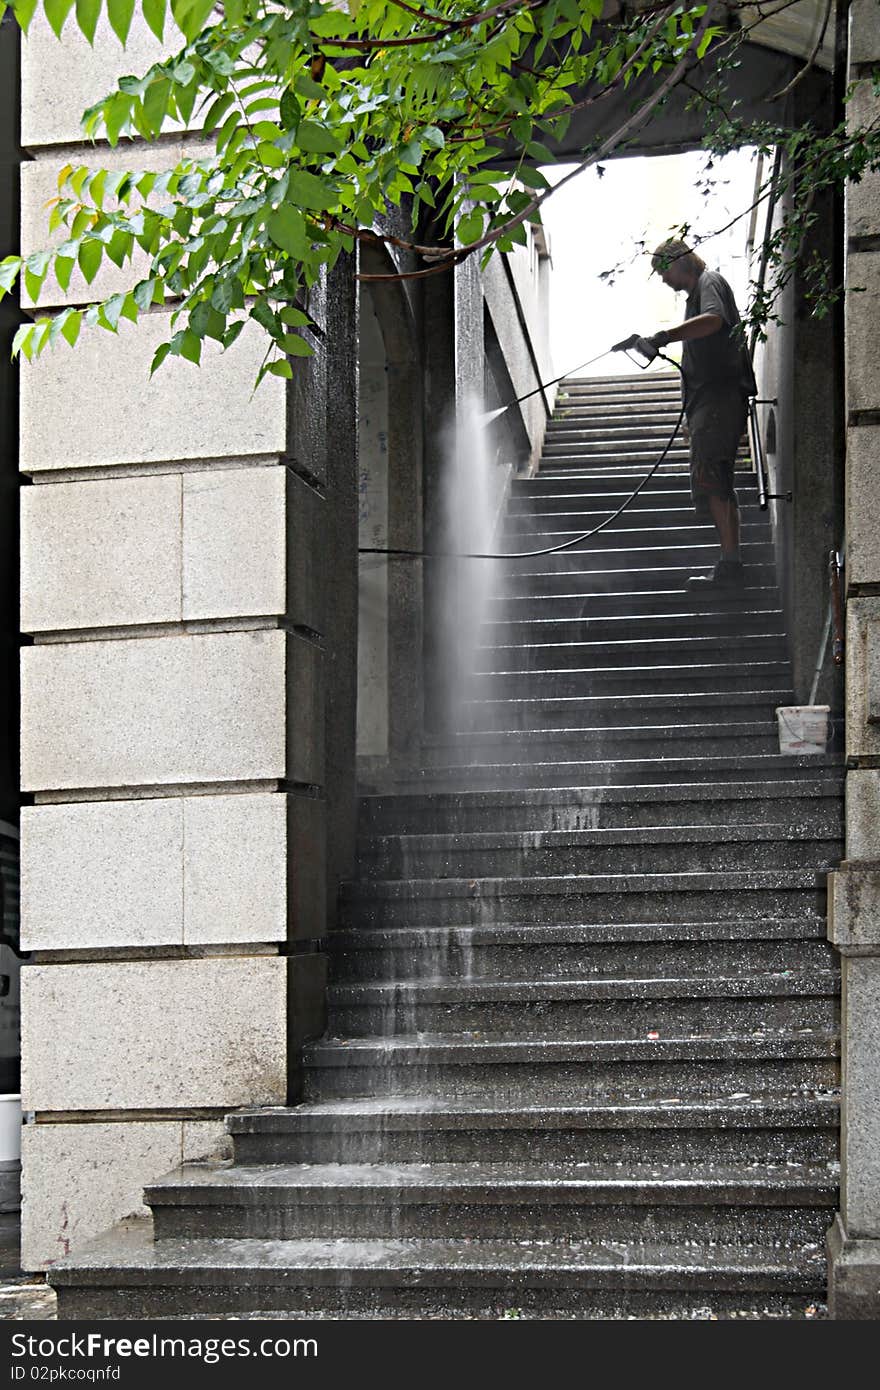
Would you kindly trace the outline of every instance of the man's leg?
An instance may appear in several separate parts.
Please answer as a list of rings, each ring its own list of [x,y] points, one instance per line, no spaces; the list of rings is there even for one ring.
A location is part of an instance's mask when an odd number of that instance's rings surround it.
[[[723,559],[739,561],[739,511],[736,502],[730,498],[710,495],[708,499],[709,512],[718,533]]]
[[[693,500],[698,517],[712,521],[719,539],[721,558],[709,575],[694,575],[687,581],[690,589],[740,587],[745,580],[740,555],[740,528],[738,504],[733,486],[735,460],[743,425],[741,398],[726,391],[707,391],[691,413],[691,479]]]

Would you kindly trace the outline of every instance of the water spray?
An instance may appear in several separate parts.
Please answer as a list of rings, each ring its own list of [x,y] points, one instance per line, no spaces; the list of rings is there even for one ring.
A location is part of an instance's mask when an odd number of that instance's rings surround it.
[[[463,558],[489,560],[535,558],[569,549],[592,537],[611,523],[635,500],[663,463],[677,436],[686,410],[683,404],[672,432],[658,459],[634,490],[617,509],[594,528],[558,545],[527,552],[462,552],[444,551],[430,552],[417,550],[359,547],[358,554],[406,558],[433,559]],[[552,385],[616,352],[621,352],[644,371],[658,356],[681,373],[681,365],[659,351],[651,341],[635,333],[596,356],[500,407],[477,417],[479,427],[486,427],[513,406],[522,403]]]

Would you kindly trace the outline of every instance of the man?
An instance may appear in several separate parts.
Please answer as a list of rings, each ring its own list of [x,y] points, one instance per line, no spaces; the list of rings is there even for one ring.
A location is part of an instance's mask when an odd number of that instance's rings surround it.
[[[684,402],[690,435],[691,494],[698,517],[712,520],[720,540],[721,556],[710,575],[691,576],[687,588],[714,591],[741,588],[745,583],[740,551],[739,509],[734,486],[734,464],[748,412],[748,398],[758,391],[740,324],[740,317],[730,285],[719,273],[707,269],[703,260],[680,241],[670,240],[659,245],[652,256],[652,268],[671,289],[688,293],[684,322],[644,339],[656,350],[672,342],[684,342],[682,361]]]

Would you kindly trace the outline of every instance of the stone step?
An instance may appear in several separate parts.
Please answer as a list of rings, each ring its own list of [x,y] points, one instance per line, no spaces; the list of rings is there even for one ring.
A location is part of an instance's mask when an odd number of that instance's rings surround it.
[[[775,974],[812,970],[820,975],[836,968],[836,959],[825,938],[824,921],[815,916],[808,918],[687,922],[601,922],[589,925],[577,924],[410,927],[371,928],[360,926],[334,933],[331,970],[334,981],[444,978],[471,982],[487,977],[517,981],[554,980],[566,977],[600,981],[629,973],[637,962],[639,971],[703,978],[722,972],[748,971]]]
[[[502,595],[489,599],[486,608],[487,621],[514,621],[518,622],[590,620],[603,622],[638,623],[660,619],[678,624],[706,622],[714,624],[744,622],[766,615],[768,620],[777,620],[781,612],[779,590],[769,586],[763,588],[751,587],[744,593],[731,593],[714,595],[709,603],[683,587],[674,589],[627,592],[610,592]]]
[[[484,671],[479,683],[480,698],[490,700],[527,698],[560,699],[590,695],[606,699],[645,695],[656,691],[684,696],[691,693],[773,690],[791,683],[791,667],[787,660],[744,661],[719,659],[690,662],[682,660],[665,665],[582,667],[560,667],[535,670]],[[570,772],[573,785],[579,775],[572,765]],[[609,782],[619,780],[608,774]]]
[[[610,527],[566,552],[556,552],[538,556],[529,553],[544,547],[532,546],[515,552],[497,550],[498,566],[506,585],[508,573],[521,576],[525,564],[529,564],[528,574],[539,574],[558,565],[561,554],[578,563],[578,570],[597,569],[628,573],[640,570],[674,569],[680,573],[683,589],[689,574],[711,571],[718,558],[718,542],[704,538],[706,529],[695,525],[690,528],[680,528],[663,543],[654,542],[654,533],[622,530]],[[764,568],[773,562],[772,546],[768,540],[753,541],[747,538],[741,546],[742,560],[747,569],[745,590],[752,583],[765,583],[770,572]],[[557,573],[564,573],[575,566],[569,565]]]
[[[642,567],[633,568],[628,564],[629,552],[623,550],[601,557],[585,554],[578,550],[557,552],[550,566],[537,559],[531,564],[506,562],[501,592],[494,597],[502,600],[524,596],[533,599],[544,596],[573,596],[608,595],[625,601],[634,597],[641,603],[642,596],[659,592],[678,595],[683,602],[701,610],[735,610],[738,605],[751,607],[755,596],[776,583],[773,563],[749,557],[743,590],[696,595],[686,588],[686,581],[691,574],[709,569],[714,559],[708,552],[699,566],[686,562],[659,565],[647,563]],[[609,562],[597,568],[600,558]]]
[[[741,634],[735,630],[705,635],[678,636],[671,633],[646,636],[592,637],[590,624],[578,625],[579,633],[567,637],[565,630],[558,634],[560,640],[499,642],[478,647],[475,656],[477,677],[486,673],[563,671],[573,668],[581,672],[594,670],[633,669],[650,670],[652,659],[660,666],[695,664],[705,658],[706,662],[738,662],[743,667],[769,660],[784,661],[787,657],[784,633],[769,631]],[[497,632],[490,629],[489,635],[496,636]]]
[[[476,1228],[482,1239],[587,1239],[600,1243],[707,1239],[734,1245],[763,1242],[820,1243],[829,1224],[828,1209],[836,1203],[839,1177],[829,1167],[765,1166],[750,1170],[727,1165],[656,1168],[646,1163],[611,1169],[607,1164],[466,1163],[362,1164],[337,1162],[325,1165],[182,1165],[163,1180],[148,1184],[144,1195],[153,1212],[155,1239],[160,1246],[166,1240],[232,1239],[471,1238]]]
[[[722,922],[734,917],[789,917],[799,912],[820,916],[825,910],[825,874],[813,869],[628,874],[537,876],[472,879],[366,880],[341,884],[339,899],[339,925],[476,925],[502,922],[531,923],[586,923],[596,921],[662,921],[691,920],[709,915]]]
[[[521,763],[525,753],[540,762],[569,761],[585,754],[603,759],[622,758],[661,758],[691,753],[698,749],[703,756],[749,756],[774,754],[778,749],[777,723],[768,716],[763,722],[750,724],[727,722],[719,727],[692,725],[614,729],[601,726],[579,729],[545,730],[529,734],[518,731],[484,731],[476,735],[469,731],[455,734],[422,752],[421,765],[424,769],[470,759],[479,764]],[[466,723],[469,717],[463,711],[459,722]]]
[[[304,1045],[304,1098],[308,1100],[423,1094],[428,1089],[438,1095],[472,1096],[516,1103],[541,1098],[581,1103],[590,1098],[614,1099],[617,1103],[630,1099],[719,1096],[769,1089],[823,1089],[839,1085],[837,1031],[801,1030],[726,1032],[722,1029],[692,1036],[651,1038],[603,1033],[574,1039],[485,1038],[474,1034],[421,1034],[321,1040]]]
[[[567,791],[573,787],[592,788],[633,785],[659,785],[675,781],[691,784],[717,781],[720,772],[727,770],[733,781],[747,774],[759,774],[768,782],[786,778],[792,769],[812,765],[815,771],[836,766],[841,761],[837,753],[795,755],[772,753],[766,754],[699,756],[690,757],[572,761],[449,764],[420,770],[420,775],[401,772],[393,777],[380,773],[375,773],[371,784],[365,783],[364,790],[376,794],[402,794],[422,791],[429,776],[432,789],[437,792],[447,791],[462,795],[469,791],[537,790],[543,787],[556,787]]]
[[[537,505],[507,513],[500,537],[502,541],[527,535],[582,533],[604,521],[622,507],[625,499],[613,495],[607,502],[585,498],[581,506],[569,499],[567,508],[547,508]],[[669,532],[684,530],[698,538],[700,534],[712,535],[714,529],[709,521],[702,523],[695,517],[693,506],[683,500],[680,505],[662,508],[627,506],[614,520],[614,529],[631,530],[661,538]],[[744,506],[740,510],[742,539],[759,541],[772,536],[769,521],[757,507]]]
[[[582,446],[557,444],[544,445],[539,466],[540,471],[556,472],[571,469],[580,470],[583,476],[589,476],[594,470],[598,475],[609,469],[614,470],[629,466],[645,474],[658,463],[661,450],[635,445],[629,447],[607,445],[603,448],[587,449]],[[689,447],[678,441],[666,453],[661,468],[669,464],[683,466],[689,462]]]
[[[192,1313],[238,1316],[245,1312],[285,1312],[307,1318],[316,1313],[337,1317],[434,1316],[460,1315],[495,1320],[512,1311],[518,1316],[593,1317],[668,1315],[671,1310],[704,1310],[708,1299],[721,1316],[738,1316],[744,1305],[784,1317],[800,1295],[811,1308],[824,1292],[825,1256],[823,1244],[790,1250],[766,1246],[691,1244],[616,1249],[573,1241],[530,1245],[515,1241],[382,1240],[152,1240],[152,1223],[130,1219],[77,1255],[54,1263],[49,1277],[58,1294],[59,1319],[175,1318]]]
[[[531,519],[544,517],[563,518],[572,515],[592,514],[601,516],[617,509],[632,496],[632,489],[590,491],[586,486],[579,489],[514,495],[509,500],[506,518],[510,525],[522,518]],[[659,526],[670,520],[675,525],[694,520],[694,511],[689,490],[683,486],[676,492],[643,490],[620,516],[625,519],[643,518],[649,523]],[[751,497],[739,497],[741,519],[752,524],[770,524],[767,516]]]
[[[540,789],[449,792],[429,789],[400,795],[363,795],[359,801],[358,825],[361,833],[445,833],[494,832],[501,826],[506,830],[556,831],[641,826],[692,824],[738,824],[785,819],[805,828],[821,826],[836,835],[842,832],[842,777],[832,769],[812,767],[771,782],[747,777],[733,779],[724,763],[722,779],[691,782]]]
[[[529,618],[489,618],[481,626],[480,635],[485,647],[499,644],[577,642],[588,636],[592,641],[604,637],[611,646],[617,641],[643,641],[722,636],[743,639],[764,634],[784,639],[785,632],[781,610],[769,608],[755,610],[750,606],[739,611],[729,609],[694,613],[670,612],[665,613],[597,614],[590,611],[591,605],[581,600],[582,611],[576,616],[558,615],[558,601],[546,605],[542,616]]]
[[[819,839],[813,830],[805,831],[781,821],[748,825],[685,825],[646,827],[638,829],[587,829],[576,831],[496,831],[480,834],[403,834],[360,839],[358,846],[359,879],[388,878],[516,876],[617,872],[649,872],[661,861],[665,870],[694,870],[837,866],[844,846],[841,837]]]
[[[730,1164],[793,1163],[823,1166],[836,1160],[839,1101],[837,1095],[760,1095],[687,1101],[674,1097],[661,1101],[560,1105],[535,1104],[500,1108],[447,1098],[439,1101],[431,1091],[423,1096],[382,1101],[352,1100],[236,1112],[226,1118],[237,1163],[430,1162],[520,1161],[699,1164],[722,1158]]]
[[[580,479],[568,472],[557,474],[540,472],[529,478],[515,478],[511,481],[508,505],[513,513],[535,505],[551,510],[558,506],[566,511],[573,500],[578,506],[584,503],[602,507],[618,505],[630,496],[641,479],[634,470],[623,470],[618,476],[604,472],[593,480],[587,477]],[[692,504],[689,470],[681,469],[658,472],[645,484],[633,505],[665,507],[685,507]],[[757,489],[752,475],[738,472],[736,478],[736,490],[740,506],[757,506]],[[758,515],[764,515],[758,506]]]
[[[754,975],[741,971],[713,976],[623,976],[617,979],[544,978],[513,981],[485,976],[474,980],[412,979],[349,982],[335,984],[329,994],[329,1035],[350,1038],[412,1033],[477,1034],[482,1037],[579,1038],[584,1029],[649,1037],[684,1036],[716,1030],[743,1031],[811,1028],[833,1032],[838,1026],[839,971],[831,970],[812,973],[793,971]]]
[[[601,696],[586,696],[472,700],[462,702],[464,731],[458,736],[479,742],[487,735],[494,739],[519,737],[528,742],[572,730],[617,728],[637,731],[663,725],[664,720],[674,720],[677,726],[698,725],[721,730],[725,724],[765,721],[775,722],[775,708],[794,704],[793,692],[784,689],[728,692],[710,691],[673,694],[630,695],[611,700]]]

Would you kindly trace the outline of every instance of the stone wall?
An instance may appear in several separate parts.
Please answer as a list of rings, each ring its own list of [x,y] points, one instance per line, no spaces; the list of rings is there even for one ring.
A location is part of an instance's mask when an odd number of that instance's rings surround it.
[[[841,953],[843,976],[842,1062],[843,1082],[841,1209],[829,1236],[829,1308],[833,1318],[880,1318],[880,878],[880,550],[876,533],[880,499],[880,368],[877,356],[877,325],[880,312],[880,172],[869,174],[847,191],[846,345],[847,469],[847,736],[846,857],[829,887],[829,936]],[[855,119],[876,113],[877,101],[871,90],[871,76],[880,70],[880,6],[876,0],[854,0],[850,10],[849,81],[854,84],[849,110]]]
[[[172,357],[150,381],[150,356],[169,329],[162,310],[115,334],[86,329],[76,351],[52,351],[21,373],[22,545],[23,707],[23,948],[36,954],[23,972],[23,1264],[35,1270],[141,1205],[141,1187],[182,1160],[207,1154],[223,1143],[223,1112],[247,1104],[279,1104],[297,1094],[297,1043],[320,1029],[325,959],[314,947],[326,930],[326,784],[333,784],[331,839],[336,862],[344,863],[351,842],[353,716],[351,627],[355,587],[341,570],[331,632],[320,577],[338,545],[354,556],[343,508],[327,527],[325,497],[351,488],[353,375],[321,351],[292,389],[273,377],[251,394],[263,344],[250,326],[226,354],[207,350],[201,370]],[[124,52],[103,22],[93,49],[68,25],[62,45],[39,20],[23,45],[22,139],[32,158],[22,177],[23,250],[45,244],[43,207],[64,162],[162,167],[199,145],[184,132],[149,149],[81,146],[78,114],[121,74],[145,68],[162,50],[141,22]],[[49,311],[108,292],[120,274],[111,267],[92,288],[75,275],[67,295],[48,279],[39,306]],[[326,420],[335,386],[336,452],[328,458]],[[330,723],[334,760],[325,758],[325,719]],[[329,662],[335,679],[331,707],[325,698]],[[327,295],[322,327],[337,310]]]

